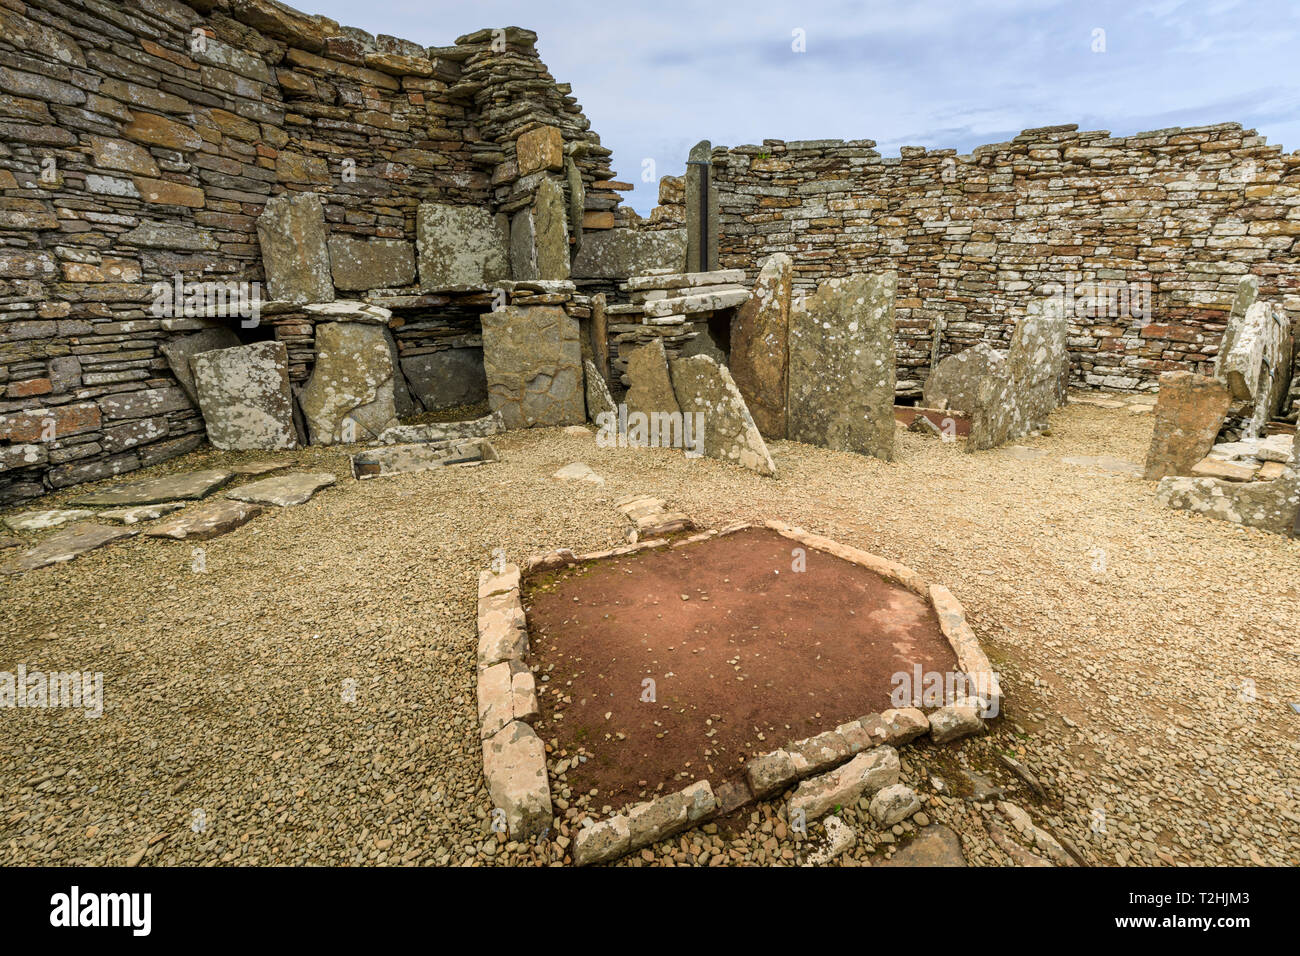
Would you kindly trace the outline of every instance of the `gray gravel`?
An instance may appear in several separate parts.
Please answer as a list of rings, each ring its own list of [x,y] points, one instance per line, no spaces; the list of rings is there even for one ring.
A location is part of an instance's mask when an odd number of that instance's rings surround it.
[[[1128,475],[1066,464],[1065,457],[1108,456],[1141,462],[1150,436],[1150,415],[1073,404],[1053,416],[1053,434],[1019,442],[1048,454],[1026,461],[997,450],[974,455],[922,435],[900,432],[894,464],[782,442],[771,444],[781,477],[774,482],[710,459],[686,460],[673,451],[597,449],[594,440],[551,429],[497,436],[501,464],[356,482],[349,477],[343,448],[289,452],[301,470],[334,472],[340,481],[300,507],[272,510],[226,536],[201,543],[206,573],[192,571],[195,544],[137,538],[0,583],[0,669],[103,671],[106,709],[100,720],[57,709],[0,711],[0,864],[541,864],[563,862],[580,810],[567,800],[555,843],[526,849],[491,833],[477,741],[474,672],[476,573],[499,547],[513,560],[561,545],[587,551],[622,543],[627,524],[611,503],[631,491],[657,494],[707,527],[775,516],[900,561],[954,590],[1003,677],[1009,705],[994,734],[957,746],[904,749],[903,779],[924,801],[922,814],[883,832],[861,806],[840,813],[859,839],[837,863],[858,866],[889,854],[921,826],[943,823],[959,832],[970,863],[1005,866],[1011,860],[988,836],[996,805],[966,800],[963,766],[990,780],[1082,860],[1099,864],[1300,864],[1297,800],[1300,681],[1300,542],[1159,508],[1151,485]],[[819,845],[820,823],[802,840],[788,831],[780,801],[759,805],[735,827],[717,823],[632,855],[624,865],[798,862]],[[149,470],[154,475],[264,457],[207,451]],[[606,479],[603,486],[552,480],[553,471],[578,460]],[[996,758],[1013,754],[1041,781],[1045,800]],[[56,508],[82,487],[23,508]]]

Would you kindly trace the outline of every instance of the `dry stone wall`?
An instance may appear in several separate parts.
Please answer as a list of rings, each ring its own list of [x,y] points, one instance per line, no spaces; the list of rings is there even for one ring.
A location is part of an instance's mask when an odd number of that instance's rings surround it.
[[[1179,369],[1209,374],[1240,277],[1257,276],[1261,297],[1278,302],[1294,325],[1300,314],[1300,153],[1287,154],[1237,123],[1118,136],[1066,126],[1027,130],[1011,141],[978,147],[970,156],[905,146],[899,158],[883,158],[870,140],[782,142],[714,149],[712,157],[719,196],[721,268],[744,268],[752,281],[765,257],[780,251],[793,258],[796,294],[809,293],[826,277],[897,269],[898,383],[900,395],[917,395],[929,368],[936,330],[941,330],[937,359],[985,340],[1002,347],[1030,302],[1074,281],[1069,340],[1074,381],[1094,387],[1155,390],[1159,373]],[[1152,294],[1149,316],[1141,315],[1141,291],[1148,283]],[[1090,301],[1098,291],[1113,294],[1114,303]],[[1089,282],[1121,284],[1097,290]]]
[[[274,337],[286,345],[293,383],[308,381],[314,356],[313,319],[295,308],[267,308],[257,328],[209,318],[205,309],[156,312],[156,283],[266,283],[257,220],[272,197],[315,193],[321,199],[338,297],[365,298],[363,288],[400,286],[399,320],[412,334],[397,334],[401,361],[477,346],[477,332],[443,296],[420,296],[413,270],[418,208],[423,201],[479,208],[500,220],[530,206],[543,181],[562,187],[569,215],[590,234],[613,227],[621,184],[567,84],[557,84],[536,55],[535,34],[515,27],[482,31],[430,49],[392,36],[377,36],[265,0],[0,0],[0,504],[146,466],[199,446],[205,429],[198,407],[171,371],[161,346],[202,328],[228,325],[247,343]]]

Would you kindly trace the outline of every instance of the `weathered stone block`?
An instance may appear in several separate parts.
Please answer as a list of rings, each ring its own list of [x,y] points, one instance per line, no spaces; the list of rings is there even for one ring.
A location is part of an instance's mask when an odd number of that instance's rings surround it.
[[[685,429],[686,416],[696,413],[703,418],[700,433],[691,435],[694,450],[701,446],[704,455],[738,464],[761,475],[776,476],[775,466],[761,435],[728,369],[704,354],[675,359],[671,364],[671,378],[674,394],[683,414]]]
[[[415,283],[416,278],[416,265],[414,248],[411,243],[403,240],[377,239],[365,240],[342,236],[333,236],[327,241],[333,282],[336,289],[354,291],[382,288],[397,288]]]
[[[495,281],[511,278],[505,238],[488,210],[473,206],[455,206],[438,203],[421,203],[417,217],[417,239],[420,285],[426,291],[444,290],[460,287],[490,287]]]
[[[520,177],[541,170],[559,170],[563,168],[564,162],[562,133],[558,128],[551,126],[539,126],[520,135],[516,140],[516,155]]]
[[[672,229],[651,231],[628,228],[615,228],[586,234],[572,266],[572,275],[581,278],[624,278],[664,269],[679,273],[685,269],[686,245],[685,229]]]
[[[1153,435],[1146,461],[1144,477],[1155,480],[1171,475],[1189,475],[1196,463],[1206,456],[1214,444],[1231,402],[1227,386],[1220,380],[1184,371],[1163,373],[1160,377],[1160,389],[1154,413]]]
[[[582,363],[578,321],[557,306],[510,306],[482,315],[483,356],[490,408],[501,414],[508,429],[540,425],[581,424],[585,419]]]
[[[316,360],[311,377],[301,395],[301,406],[313,444],[351,443],[372,440],[397,423],[394,378],[394,348],[389,330],[384,326],[351,322],[329,322],[315,326]]]
[[[248,345],[202,352],[190,358],[195,388],[209,439],[215,447],[226,450],[289,449],[298,446],[293,423],[293,400],[289,385],[287,352],[283,343],[266,341]]]

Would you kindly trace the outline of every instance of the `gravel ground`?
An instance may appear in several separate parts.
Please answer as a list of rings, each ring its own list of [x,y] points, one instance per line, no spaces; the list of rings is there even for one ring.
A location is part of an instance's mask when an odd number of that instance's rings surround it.
[[[1289,704],[1300,699],[1300,542],[1157,507],[1149,482],[1063,463],[1062,457],[1108,455],[1142,462],[1150,433],[1150,415],[1074,404],[1053,415],[1053,433],[1021,442],[1049,454],[1027,462],[900,432],[898,461],[890,463],[783,442],[772,443],[778,481],[669,451],[598,449],[593,439],[553,429],[499,435],[500,465],[354,482],[340,449],[308,449],[291,454],[306,470],[334,470],[342,480],[304,506],[267,513],[229,535],[198,544],[134,538],[61,565],[0,581],[0,670],[90,670],[104,673],[105,713],[99,720],[60,710],[10,710],[0,715],[0,864],[461,864],[562,862],[580,811],[562,783],[556,790],[560,826],[551,844],[524,848],[492,833],[477,738],[474,667],[476,574],[497,547],[514,559],[562,545],[589,551],[622,542],[627,525],[611,502],[627,492],[654,492],[707,527],[775,516],[903,562],[954,590],[1003,677],[1008,703],[993,733],[965,744],[905,749],[904,775],[926,802],[922,818],[880,833],[860,806],[842,811],[859,841],[838,863],[859,865],[893,852],[923,823],[956,829],[971,863],[1005,866],[1010,860],[987,833],[995,805],[972,791],[963,769],[978,771],[1089,864],[1300,864],[1298,715]],[[788,831],[780,801],[633,854],[623,865],[799,862],[820,840],[820,824],[803,840]],[[149,475],[260,457],[207,451],[150,470]],[[607,480],[603,486],[552,481],[552,471],[583,460]],[[998,761],[998,754],[1016,755],[1043,783],[1042,800]],[[51,507],[86,490],[79,488],[25,507]],[[203,547],[206,573],[192,571],[194,547]]]

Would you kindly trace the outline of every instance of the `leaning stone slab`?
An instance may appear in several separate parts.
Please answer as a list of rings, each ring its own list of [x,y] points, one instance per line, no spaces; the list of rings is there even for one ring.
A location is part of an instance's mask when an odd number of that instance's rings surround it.
[[[811,778],[801,783],[790,799],[791,814],[802,812],[807,820],[817,819],[841,805],[851,805],[865,793],[870,794],[897,782],[900,770],[900,760],[894,747],[882,746],[859,754],[838,768]]]
[[[1144,469],[1144,478],[1155,480],[1171,475],[1189,475],[1193,466],[1208,454],[1213,446],[1231,402],[1227,387],[1220,380],[1186,371],[1164,372],[1159,378],[1159,392],[1154,414],[1153,434]]]
[[[1241,483],[1211,478],[1168,477],[1161,479],[1156,492],[1157,501],[1166,507],[1191,511],[1213,518],[1281,534],[1296,535],[1300,514],[1300,472],[1288,467],[1280,476],[1272,480]]]
[[[643,275],[655,269],[668,269],[680,274],[685,267],[687,241],[685,229],[671,229],[651,231],[629,228],[616,228],[585,233],[582,245],[573,263],[572,275],[579,278],[596,278],[619,279],[630,276]]]
[[[823,280],[814,296],[801,300],[790,310],[788,438],[840,451],[850,451],[892,460],[895,434],[894,409],[896,379],[894,301],[897,273],[889,272],[874,276],[861,275]]]
[[[586,405],[588,418],[593,422],[598,422],[600,414],[617,415],[617,407],[611,394],[607,383],[592,361],[585,359],[584,364]]]
[[[89,522],[81,522],[70,526],[58,532],[26,551],[19,553],[6,561],[2,567],[3,572],[9,574],[33,570],[53,564],[67,562],[85,553],[125,537],[136,535],[136,530],[117,527],[110,527]]]
[[[83,509],[53,509],[51,510],[28,511],[4,517],[4,523],[10,530],[22,532],[45,530],[60,526],[70,521],[74,521],[93,516],[95,512]]]
[[[281,194],[268,200],[256,224],[268,288],[272,299],[301,303],[328,302],[335,298],[322,202],[315,193]]]
[[[204,352],[191,357],[195,385],[209,440],[215,447],[225,450],[283,450],[297,447],[297,436],[293,424],[293,399],[289,384],[287,350],[282,342],[264,341],[244,346]]]
[[[300,505],[311,499],[318,490],[336,483],[336,476],[328,473],[293,473],[269,478],[247,484],[226,493],[227,498],[251,503],[284,507]]]
[[[264,510],[261,506],[230,500],[216,500],[189,509],[145,531],[149,537],[163,537],[179,540],[205,540],[225,534],[245,524]]]
[[[395,371],[391,336],[385,327],[353,322],[328,322],[315,326],[316,361],[310,380],[302,392],[300,403],[313,444],[326,445],[370,441],[398,423],[394,384]]]
[[[426,291],[446,290],[456,287],[490,287],[495,281],[511,278],[505,237],[487,209],[476,206],[456,206],[439,203],[421,203],[417,215],[417,240],[420,286]]]
[[[786,414],[788,375],[789,323],[792,282],[792,260],[785,253],[775,253],[767,259],[757,277],[751,298],[740,306],[732,321],[730,340],[730,370],[760,432],[765,438],[782,439],[787,435]]]
[[[348,291],[399,288],[414,283],[416,278],[416,265],[414,247],[409,241],[390,239],[359,239],[343,236],[331,236],[328,242],[333,282],[336,289]]]
[[[703,418],[701,434],[691,436],[694,443],[701,443],[704,455],[734,463],[764,476],[776,476],[776,470],[772,458],[728,369],[704,354],[675,359],[671,364],[671,380],[675,398],[684,416],[697,413]]]
[[[210,351],[237,347],[241,344],[239,338],[231,329],[222,327],[206,329],[162,344],[160,348],[179,384],[195,405],[200,404],[190,361],[193,356]]]
[[[223,470],[205,470],[161,477],[115,486],[74,499],[73,504],[116,506],[146,505],[179,500],[195,500],[206,497],[230,481],[233,476],[232,472]]]
[[[680,412],[669,371],[667,359],[662,340],[657,338],[651,342],[632,351],[629,356],[627,370],[629,385],[624,401],[629,415],[639,412],[648,415],[655,413],[675,414]]]
[[[485,777],[494,809],[503,810],[510,837],[516,840],[524,840],[539,836],[550,828],[552,821],[552,810],[543,743],[531,727],[521,721],[513,721],[502,730],[483,742],[482,748]]]
[[[1228,357],[1233,351],[1245,325],[1248,311],[1256,303],[1260,284],[1257,276],[1244,276],[1239,282],[1234,300],[1231,306],[1225,329],[1216,358],[1213,373],[1215,378],[1228,385]],[[1237,398],[1247,398],[1249,394],[1241,394]]]
[[[970,412],[987,404],[992,398],[990,391],[996,382],[1005,379],[1006,355],[981,342],[960,352],[946,357],[936,365],[925,382],[922,401],[925,407],[938,409]]]
[[[586,421],[582,360],[578,321],[558,306],[513,306],[483,314],[481,319],[484,363],[490,409],[501,413],[507,428],[577,424]]]

